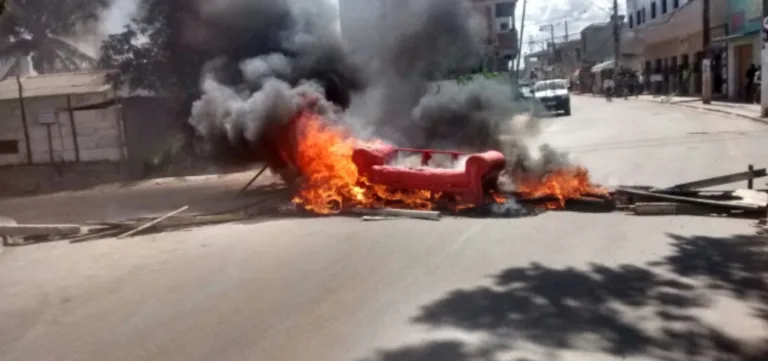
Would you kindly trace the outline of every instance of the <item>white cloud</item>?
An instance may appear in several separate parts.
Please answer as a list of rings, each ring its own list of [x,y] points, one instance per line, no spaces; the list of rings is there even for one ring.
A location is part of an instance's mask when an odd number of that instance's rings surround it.
[[[543,49],[546,41],[550,39],[549,29],[540,32],[540,26],[554,23],[554,32],[556,41],[562,41],[566,32],[566,21],[569,39],[576,39],[580,31],[589,24],[608,21],[612,13],[613,0],[528,0],[527,4],[523,43],[520,48],[525,53],[529,52],[529,42],[532,36],[534,41],[533,50],[537,51]],[[516,8],[517,24],[522,24],[522,18],[523,0],[519,0]],[[619,0],[619,14],[624,14],[625,1]]]

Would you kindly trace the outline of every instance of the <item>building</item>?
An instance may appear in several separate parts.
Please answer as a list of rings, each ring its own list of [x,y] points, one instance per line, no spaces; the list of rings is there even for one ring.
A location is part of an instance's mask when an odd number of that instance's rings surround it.
[[[466,0],[472,9],[476,11],[485,22],[484,54],[479,54],[487,60],[486,65],[496,70],[506,71],[510,62],[518,55],[518,35],[515,23],[515,10],[516,0]],[[409,3],[405,0],[339,0],[339,12],[341,35],[344,40],[353,50],[362,44],[380,41],[375,38],[371,38],[370,28],[388,17],[396,17],[401,15],[403,11],[407,11]],[[381,32],[380,39],[392,38],[392,34],[388,32]]]
[[[583,61],[588,64],[596,64],[607,61],[613,58],[614,54],[614,24],[610,21],[591,24],[582,29],[580,33],[581,46],[583,53]],[[620,17],[622,23],[624,18]]]
[[[647,88],[655,93],[677,92],[687,94],[696,94],[701,92],[701,65],[703,57],[702,10],[702,0],[627,0],[628,24],[633,37],[637,39],[642,49],[643,67]],[[713,96],[726,95],[727,73],[727,52],[725,47],[713,43],[713,61],[712,65],[713,77]],[[727,1],[710,1],[710,32],[712,40],[726,36]]]
[[[71,110],[81,105],[106,102],[114,98],[114,91],[105,79],[106,71],[93,72],[61,73],[17,78],[22,86],[20,90],[15,77],[0,81],[0,157],[0,165],[48,164],[69,162],[118,161],[126,157],[123,128],[117,107],[88,110]]]
[[[570,78],[576,71],[582,67],[583,43],[580,39],[573,39],[575,40],[566,41],[562,43],[556,44],[553,55],[552,70],[552,76],[559,78]]]
[[[508,70],[511,63],[517,56],[519,51],[518,40],[518,34],[515,22],[515,14],[516,0],[470,0],[472,4],[473,9],[480,14],[485,21],[486,29],[486,37],[487,52],[491,53],[496,62],[492,67],[496,70]]]
[[[728,0],[728,36],[713,39],[713,43],[727,49],[727,59],[726,63],[727,73],[727,91],[729,99],[747,99],[746,78],[747,72],[751,64],[760,65],[761,41],[760,35],[762,12],[762,0]]]

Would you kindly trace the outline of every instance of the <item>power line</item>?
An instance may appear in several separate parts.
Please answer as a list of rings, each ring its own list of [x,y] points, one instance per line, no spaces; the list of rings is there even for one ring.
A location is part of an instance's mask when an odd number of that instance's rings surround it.
[[[601,10],[609,14],[613,14],[613,11],[605,8],[595,3],[591,0],[584,0],[587,2],[592,5],[592,6]]]

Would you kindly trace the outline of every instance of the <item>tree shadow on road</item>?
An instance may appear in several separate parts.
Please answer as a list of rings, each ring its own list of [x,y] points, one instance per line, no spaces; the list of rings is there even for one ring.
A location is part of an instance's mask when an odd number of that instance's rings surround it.
[[[669,255],[644,267],[627,264],[614,267],[592,264],[585,268],[553,268],[534,263],[526,267],[510,268],[493,277],[493,284],[452,291],[444,297],[423,307],[413,322],[436,329],[458,330],[481,335],[487,340],[494,340],[494,347],[447,340],[381,352],[370,361],[440,360],[500,360],[502,353],[532,346],[542,350],[568,350],[612,355],[616,357],[645,357],[661,360],[736,360],[747,361],[768,360],[768,340],[740,339],[701,318],[701,314],[714,306],[714,297],[725,295],[749,303],[756,317],[761,317],[768,325],[768,242],[749,236],[718,238],[701,236],[687,237],[670,234],[674,251]]]

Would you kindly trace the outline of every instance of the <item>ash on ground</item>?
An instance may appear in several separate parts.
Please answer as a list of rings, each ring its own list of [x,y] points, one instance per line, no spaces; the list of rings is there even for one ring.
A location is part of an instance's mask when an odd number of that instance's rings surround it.
[[[466,209],[459,211],[459,215],[468,217],[481,218],[517,218],[535,216],[543,212],[533,204],[522,204],[511,198],[510,198],[501,203],[490,203],[475,207]]]

